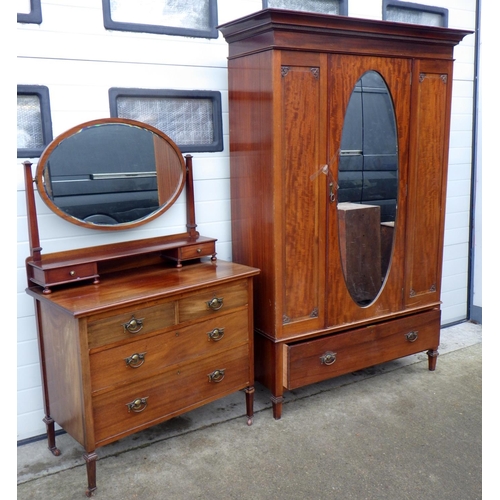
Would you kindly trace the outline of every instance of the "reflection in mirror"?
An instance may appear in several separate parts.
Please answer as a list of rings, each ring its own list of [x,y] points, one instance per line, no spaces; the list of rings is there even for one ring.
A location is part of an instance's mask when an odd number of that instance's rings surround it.
[[[185,178],[185,163],[177,147],[167,136],[147,125],[139,122],[117,119],[106,119],[86,123],[67,132],[53,141],[40,158],[37,173],[37,181],[40,194],[52,210],[73,223],[99,229],[116,229],[138,225],[159,215],[175,202],[183,187]]]
[[[351,95],[344,120],[339,159],[338,184],[338,212],[341,255],[344,277],[349,291],[353,299],[362,307],[371,304],[379,292],[389,269],[397,210],[398,172],[397,140],[395,116],[391,97],[388,89],[381,75],[374,71],[368,71],[358,80]]]

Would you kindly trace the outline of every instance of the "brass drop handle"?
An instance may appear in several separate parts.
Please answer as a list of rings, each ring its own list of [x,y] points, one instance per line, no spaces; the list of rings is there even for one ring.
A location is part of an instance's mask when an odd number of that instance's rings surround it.
[[[222,381],[225,375],[225,369],[218,369],[220,370],[216,370],[209,374],[208,375],[209,382],[213,382],[218,383]]]
[[[222,308],[223,304],[223,299],[221,296],[220,298],[214,297],[213,299],[207,302],[207,306],[211,309],[215,311],[216,311]]]
[[[144,325],[143,324],[143,318],[141,319],[136,319],[133,315],[132,318],[126,323],[122,325],[126,331],[133,334],[137,333],[141,331]]]
[[[331,182],[329,184],[329,199],[330,203],[333,203],[335,201],[335,197],[334,184],[335,183]]]
[[[138,398],[129,403],[125,404],[127,405],[129,413],[130,411],[138,413],[144,411],[147,406],[147,397],[143,397],[145,398]]]
[[[144,353],[136,353],[126,358],[125,359],[126,365],[131,367],[132,368],[138,368],[144,364],[146,352],[142,352]]]
[[[224,334],[224,328],[215,328],[211,331],[207,333],[209,342],[210,341],[219,341],[223,338]]]
[[[321,364],[330,365],[332,365],[336,360],[336,353],[330,351],[326,351],[320,358]]]
[[[415,342],[417,340],[418,336],[418,331],[411,331],[405,335],[407,341],[411,342]]]

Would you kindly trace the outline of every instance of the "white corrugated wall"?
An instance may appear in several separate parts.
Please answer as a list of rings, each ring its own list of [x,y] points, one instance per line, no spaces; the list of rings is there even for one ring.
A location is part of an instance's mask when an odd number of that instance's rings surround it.
[[[217,153],[194,154],[195,193],[198,228],[201,234],[218,238],[217,248],[219,259],[231,260],[228,135],[227,62],[227,46],[222,36],[213,40],[153,34],[110,31],[103,29],[102,0],[42,0],[42,25],[18,24],[16,36],[17,65],[15,69],[17,84],[42,85],[49,87],[53,133],[55,137],[74,125],[88,120],[109,116],[108,88],[113,87],[214,90],[222,92],[224,151]],[[457,49],[455,69],[443,280],[443,323],[463,320],[467,314],[467,296],[474,70],[474,36],[468,36]],[[17,329],[17,439],[21,440],[44,434],[45,430],[33,301],[24,292],[26,284],[24,261],[29,252],[22,166],[23,159],[18,159],[15,169],[17,176]],[[73,248],[90,246],[128,239],[136,239],[183,231],[184,198],[180,198],[174,209],[146,226],[125,232],[102,232],[87,230],[63,221],[37,201],[41,241],[44,253]],[[419,0],[425,3],[449,9],[449,27],[473,30],[475,25],[475,0]],[[218,0],[218,20],[221,24],[261,9],[261,0]],[[349,16],[382,19],[382,0],[349,0]]]

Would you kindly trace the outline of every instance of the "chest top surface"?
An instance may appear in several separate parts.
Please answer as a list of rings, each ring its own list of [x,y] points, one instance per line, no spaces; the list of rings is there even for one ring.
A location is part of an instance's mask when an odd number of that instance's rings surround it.
[[[134,306],[142,302],[165,299],[176,295],[187,294],[213,286],[219,286],[222,291],[225,284],[257,275],[260,270],[250,267],[218,260],[197,263],[178,268],[155,265],[121,272],[111,273],[98,285],[83,283],[65,286],[55,289],[51,294],[44,294],[41,286],[27,288],[27,293],[39,301],[50,303],[77,317],[113,310],[118,307]]]

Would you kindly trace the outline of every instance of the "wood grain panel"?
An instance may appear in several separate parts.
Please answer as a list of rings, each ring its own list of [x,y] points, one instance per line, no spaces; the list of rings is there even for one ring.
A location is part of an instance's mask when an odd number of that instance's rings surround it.
[[[310,177],[320,166],[317,160],[319,149],[319,120],[321,115],[319,77],[320,67],[282,66],[282,75],[283,89],[282,93],[284,161],[283,166],[285,182],[284,201],[285,210],[284,237],[287,243],[284,247],[285,274],[283,283],[285,292],[284,317],[283,321],[288,322],[318,314],[320,297],[318,288],[319,254],[317,233],[319,224],[318,195],[315,188],[317,184],[311,181]]]
[[[255,296],[255,327],[269,331],[274,330],[276,323],[276,305],[275,301],[276,283],[275,274],[280,272],[280,263],[277,259],[272,235],[277,231],[281,231],[275,212],[276,208],[274,187],[275,183],[273,130],[275,123],[273,108],[274,100],[279,97],[279,93],[273,90],[273,67],[276,63],[273,52],[269,51],[249,56],[248,58],[228,61],[229,71],[229,95],[231,110],[229,118],[231,159],[230,163],[231,175],[231,215],[232,259],[237,262],[262,269],[260,275],[254,280]]]
[[[318,54],[291,53],[284,52],[281,59],[281,94],[282,136],[281,179],[283,179],[282,210],[283,217],[282,250],[283,273],[282,280],[283,294],[282,317],[284,336],[300,330],[318,328],[324,324],[324,297],[325,237],[324,214],[326,198],[326,176],[322,174],[326,161],[325,125],[326,87],[327,76],[326,57]]]
[[[81,351],[80,344],[79,322],[69,315],[47,303],[38,305],[40,312],[40,340],[44,357],[45,386],[50,398],[45,401],[47,413],[76,440],[84,446],[92,445],[92,433],[87,433],[86,426],[92,427],[91,416],[86,413],[87,404],[90,404],[90,398],[86,400],[84,375],[86,360],[86,353]]]
[[[449,114],[451,107],[452,68],[450,63],[419,62],[415,68],[413,86],[413,101],[412,106],[415,110],[415,118],[412,123],[412,143],[410,180],[408,196],[409,200],[408,223],[413,229],[407,236],[407,246],[409,250],[407,258],[405,301],[408,305],[423,305],[438,301],[440,296],[444,223],[445,208],[449,133]]]

